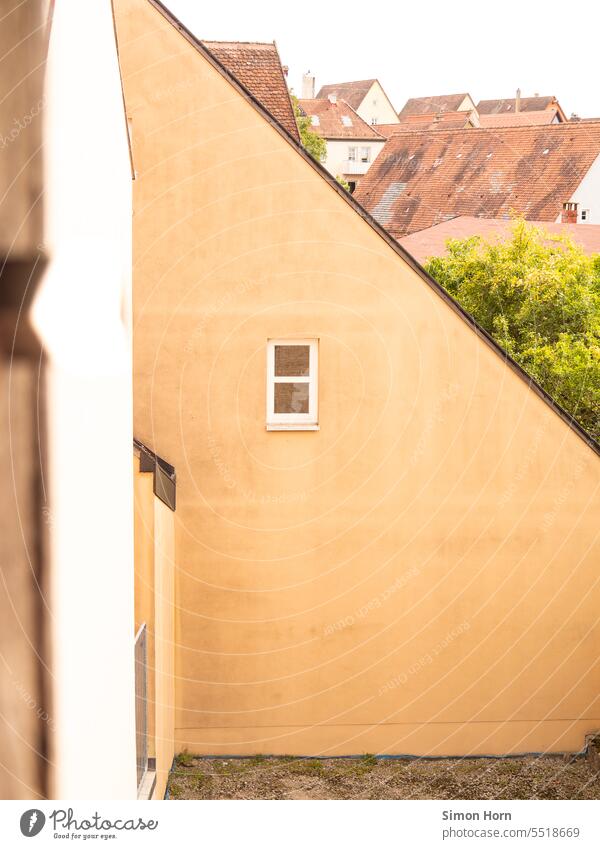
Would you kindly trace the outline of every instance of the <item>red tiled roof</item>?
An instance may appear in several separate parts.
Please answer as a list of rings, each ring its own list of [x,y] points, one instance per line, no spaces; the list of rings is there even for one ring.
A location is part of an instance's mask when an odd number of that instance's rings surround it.
[[[449,112],[456,112],[466,97],[469,97],[468,93],[432,96],[427,97],[409,98],[399,114],[399,119],[403,121],[412,116],[422,115],[434,113]]]
[[[202,41],[202,43],[221,63],[264,107],[298,142],[300,139],[291,101],[277,48],[275,43]]]
[[[600,123],[558,123],[542,127],[517,127],[498,129],[471,128],[462,130],[423,132],[397,132],[388,139],[384,148],[358,186],[355,197],[395,238],[426,228],[458,215],[472,215],[489,218],[504,217],[513,211],[533,220],[555,221],[600,152]]]
[[[406,125],[397,123],[393,124],[379,124],[375,125],[377,130],[383,137],[387,139],[397,131],[406,131]]]
[[[516,98],[506,98],[502,99],[480,100],[476,107],[480,115],[487,114],[499,114],[509,112],[515,112],[516,106]],[[557,99],[553,96],[539,96],[535,97],[520,97],[520,111],[540,111],[557,106]]]
[[[464,239],[477,235],[491,241],[503,241],[511,236],[511,221],[503,219],[487,219],[470,216],[460,216],[406,236],[400,239],[401,244],[419,263],[424,263],[428,257],[443,256],[446,252],[446,243],[448,239]],[[589,254],[600,253],[600,225],[582,224],[565,224],[553,222],[541,222],[533,221],[532,223],[555,235],[568,235]]]
[[[316,99],[322,99],[327,98],[330,94],[334,94],[340,99],[345,100],[354,110],[358,109],[371,87],[378,80],[374,79],[323,85],[317,94]]]
[[[471,111],[457,111],[432,114],[427,114],[411,116],[400,123],[390,124],[380,124],[376,125],[377,130],[386,138],[398,132],[415,131],[427,131],[441,129],[462,129],[471,125]]]
[[[486,128],[490,128],[516,126],[537,126],[551,124],[555,119],[557,115],[557,108],[537,111],[527,111],[516,113],[514,112],[483,114],[479,116],[480,126]]]
[[[318,117],[320,123],[311,127],[313,131],[325,138],[332,139],[374,139],[383,141],[384,137],[377,132],[377,128],[366,123],[345,101],[341,100],[331,103],[329,99],[301,99],[297,101],[301,110],[305,115]],[[346,123],[341,119],[346,118]]]

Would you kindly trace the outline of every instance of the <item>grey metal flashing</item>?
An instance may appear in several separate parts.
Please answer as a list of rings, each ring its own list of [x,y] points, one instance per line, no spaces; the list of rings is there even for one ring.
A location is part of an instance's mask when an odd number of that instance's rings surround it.
[[[153,452],[140,441],[134,438],[133,442],[135,455],[139,457],[140,463],[140,472],[153,472],[153,493],[169,507],[172,511],[176,511],[176,477],[175,468]]]
[[[148,0],[181,34],[224,77],[303,158],[363,219],[418,275],[429,286],[469,325],[476,335],[501,357],[511,370],[525,382],[596,454],[600,456],[600,444],[584,429],[582,425],[553,399],[501,346],[435,279],[431,277],[412,255],[372,217],[351,194],[344,189],[320,163],[316,162],[241,82],[228,71],[201,41],[158,0]]]

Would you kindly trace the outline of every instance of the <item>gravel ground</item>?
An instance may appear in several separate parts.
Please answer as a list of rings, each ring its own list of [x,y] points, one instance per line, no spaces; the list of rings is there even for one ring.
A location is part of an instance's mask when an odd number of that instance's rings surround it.
[[[169,784],[169,798],[176,799],[600,799],[600,768],[597,757],[565,756],[526,757],[510,759],[459,759],[440,761],[406,760],[379,760],[369,755],[354,759],[252,758],[248,759],[202,758],[182,754],[176,760]]]

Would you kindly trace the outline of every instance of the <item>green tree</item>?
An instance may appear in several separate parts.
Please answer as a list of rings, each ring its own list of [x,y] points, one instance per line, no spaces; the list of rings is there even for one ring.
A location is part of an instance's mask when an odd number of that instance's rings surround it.
[[[425,268],[507,351],[563,407],[596,439],[600,441],[600,255],[589,256],[566,235],[555,236],[518,218],[513,224],[511,238],[503,242],[488,242],[477,236],[462,240],[448,240],[446,257],[430,258]]]
[[[317,162],[322,163],[325,161],[327,153],[326,140],[312,129],[311,118],[303,114],[298,103],[298,99],[295,95],[291,94],[292,103],[302,145],[306,150]]]

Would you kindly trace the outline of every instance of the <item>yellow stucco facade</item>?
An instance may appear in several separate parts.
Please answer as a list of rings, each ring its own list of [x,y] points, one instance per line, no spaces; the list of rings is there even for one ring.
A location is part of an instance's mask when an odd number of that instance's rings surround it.
[[[140,472],[139,458],[134,457],[134,484],[135,632],[146,624],[147,642],[147,727],[148,757],[155,760],[156,780],[152,798],[163,799],[175,750],[174,745],[174,638],[175,634],[174,569],[175,559],[174,522],[175,514],[153,493],[153,472]]]
[[[183,33],[147,0],[115,0],[118,43],[134,167],[134,350],[135,434],[177,469],[175,528],[175,750],[220,754],[287,754],[334,755],[360,753],[439,755],[579,750],[587,733],[600,728],[599,456],[337,191]],[[269,338],[310,338],[319,340],[319,431],[269,432],[265,427],[266,345]]]

